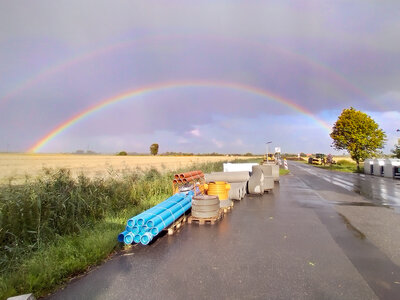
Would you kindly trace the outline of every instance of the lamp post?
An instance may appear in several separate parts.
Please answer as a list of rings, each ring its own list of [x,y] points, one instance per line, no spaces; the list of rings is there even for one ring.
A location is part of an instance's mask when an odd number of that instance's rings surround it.
[[[400,146],[400,138],[398,138],[397,144]],[[396,132],[400,132],[400,129],[397,129]]]
[[[271,141],[267,142],[266,143],[266,149],[267,153],[266,157],[266,161],[268,164],[268,160],[269,148],[269,144],[270,144],[273,142]]]

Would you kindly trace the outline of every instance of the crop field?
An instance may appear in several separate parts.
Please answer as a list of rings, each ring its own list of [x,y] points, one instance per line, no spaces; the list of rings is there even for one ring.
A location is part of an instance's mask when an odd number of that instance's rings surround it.
[[[146,170],[154,168],[160,171],[174,170],[197,164],[212,162],[229,161],[237,159],[239,157],[229,156],[156,156],[127,156],[105,155],[45,154],[0,154],[0,183],[9,183],[7,182],[18,183],[23,182],[26,176],[36,176],[45,168],[50,168],[54,169],[65,168],[70,170],[72,176],[76,178],[79,174],[83,174],[87,177],[106,177],[110,175],[120,174],[123,175],[137,169]]]
[[[355,162],[350,156],[334,156],[333,158],[336,162],[340,160],[344,161],[343,160],[353,163],[355,163]]]

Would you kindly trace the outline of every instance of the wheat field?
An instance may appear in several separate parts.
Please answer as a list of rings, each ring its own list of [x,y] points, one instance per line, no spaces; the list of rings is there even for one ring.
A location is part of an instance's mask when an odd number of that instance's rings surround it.
[[[229,161],[239,158],[234,156],[126,156],[104,155],[86,155],[64,154],[14,154],[4,153],[0,155],[0,183],[6,183],[11,181],[17,183],[25,180],[25,176],[37,176],[45,168],[68,168],[74,177],[82,173],[89,177],[104,177],[117,174],[123,174],[138,169],[145,170],[153,167],[160,171],[167,170],[174,170],[183,167],[189,166],[195,163],[199,163],[223,161]]]

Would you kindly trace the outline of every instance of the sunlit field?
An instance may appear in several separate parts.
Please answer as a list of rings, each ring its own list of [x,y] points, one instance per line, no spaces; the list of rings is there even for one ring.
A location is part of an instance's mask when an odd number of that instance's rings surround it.
[[[334,156],[333,158],[335,162],[342,160],[342,161],[344,160],[352,163],[356,163],[355,162],[350,156]]]
[[[40,154],[0,154],[0,183],[19,183],[25,180],[25,176],[36,176],[45,168],[65,168],[70,170],[73,177],[77,177],[79,174],[83,174],[87,177],[106,177],[110,175],[120,174],[123,175],[137,169],[146,170],[151,168],[155,168],[159,171],[174,170],[186,167],[195,164],[210,162],[229,161],[239,158],[232,156],[182,156],[178,157],[172,156],[127,156],[105,155]]]

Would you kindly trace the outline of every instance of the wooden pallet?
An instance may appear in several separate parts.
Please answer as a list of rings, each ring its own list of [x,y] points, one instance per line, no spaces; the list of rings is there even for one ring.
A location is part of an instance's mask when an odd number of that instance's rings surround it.
[[[209,218],[200,218],[192,216],[189,216],[187,221],[190,225],[192,222],[196,222],[200,225],[209,224],[213,225],[220,220],[223,216],[223,209],[220,209],[218,213],[218,216]]]
[[[234,203],[232,200],[232,204],[230,206],[221,208],[220,210],[224,211],[222,212],[225,213],[226,213],[232,210],[234,205]]]
[[[185,215],[183,215],[179,218],[167,228],[163,229],[163,231],[167,231],[168,236],[169,235],[173,235],[178,229],[182,227],[187,220],[189,218]]]

